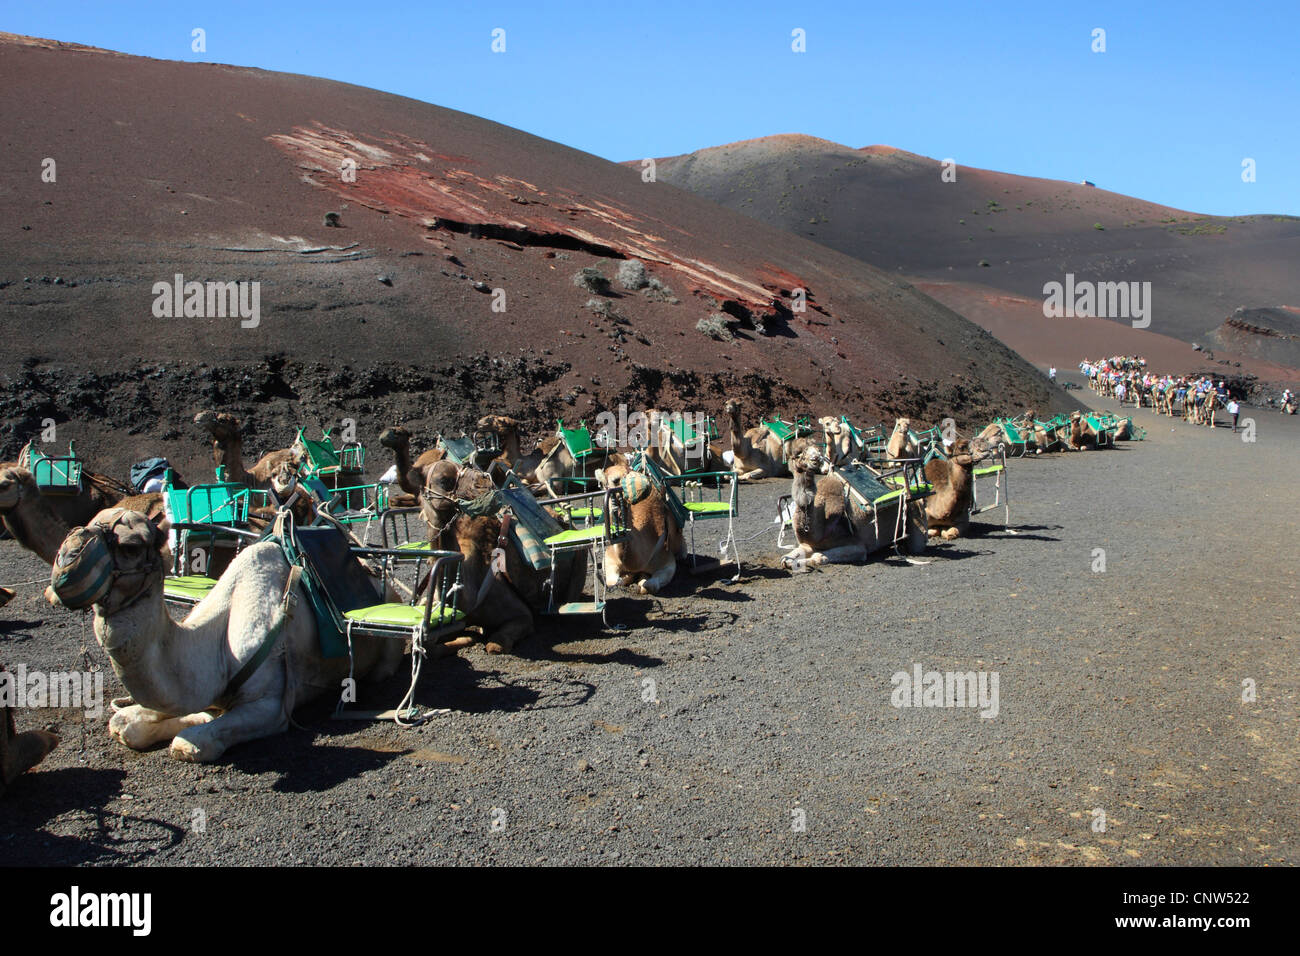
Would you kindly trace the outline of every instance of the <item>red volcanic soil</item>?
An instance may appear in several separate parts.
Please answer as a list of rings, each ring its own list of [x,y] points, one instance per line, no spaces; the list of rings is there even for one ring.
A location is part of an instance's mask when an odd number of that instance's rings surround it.
[[[657,161],[659,177],[732,208],[915,280],[949,282],[953,293],[943,301],[974,320],[985,311],[979,294],[969,302],[960,297],[963,289],[992,289],[1042,303],[1044,285],[1073,273],[1077,280],[1152,282],[1152,331],[1188,342],[1202,341],[1236,309],[1300,303],[1300,219],[1279,216],[1205,217],[1080,184],[1019,176],[957,165],[955,182],[944,182],[942,161],[883,146],[854,149],[814,138],[784,135],[707,149]],[[1267,340],[1246,351],[1285,365],[1296,365],[1287,352],[1271,352]]]
[[[204,447],[188,420],[199,407],[228,406],[249,419],[250,450],[287,445],[295,427],[352,417],[364,442],[395,420],[409,421],[421,442],[490,410],[523,415],[537,436],[553,427],[553,417],[587,418],[620,402],[716,410],[728,394],[748,399],[748,414],[843,411],[864,418],[898,413],[971,422],[996,412],[1071,406],[1016,354],[898,277],[607,161],[479,118],[384,93],[320,79],[226,66],[154,60],[0,34],[0,128],[7,160],[0,173],[0,310],[7,340],[0,358],[0,456],[10,454],[50,416],[83,446],[119,462],[159,452],[190,461]],[[261,318],[256,329],[222,317],[156,318],[153,286],[180,273],[190,282],[260,282]],[[579,268],[596,267],[611,280],[625,259],[638,258],[673,296],[621,289],[597,297],[572,282]],[[721,311],[735,338],[718,343],[696,330],[696,322]],[[58,163],[55,183],[40,178],[46,157]],[[796,313],[796,289],[806,290],[808,310]]]

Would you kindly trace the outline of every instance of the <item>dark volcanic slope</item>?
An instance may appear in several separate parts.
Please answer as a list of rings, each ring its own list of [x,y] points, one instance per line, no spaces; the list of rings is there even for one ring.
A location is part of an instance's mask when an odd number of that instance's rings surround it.
[[[941,161],[882,146],[855,149],[807,136],[773,136],[657,161],[659,178],[888,270],[923,278],[975,284],[1041,301],[1043,284],[1073,272],[1079,280],[1152,282],[1153,311],[1151,331],[1189,341],[1201,339],[1237,307],[1300,305],[1300,218],[1273,216],[1208,218],[1088,186],[956,166],[956,181],[943,182]]]
[[[1300,369],[1300,308],[1238,309],[1206,338],[1214,347],[1241,354],[1269,358]]]
[[[268,448],[292,436],[289,424],[355,416],[363,441],[395,416],[433,427],[456,427],[484,407],[524,414],[536,427],[559,411],[575,418],[624,401],[714,408],[724,394],[744,394],[758,408],[976,418],[998,408],[1062,407],[1069,399],[1046,389],[1024,361],[961,317],[892,276],[612,163],[478,118],[383,93],[318,79],[216,65],[156,61],[9,35],[0,37],[0,122],[7,160],[0,174],[0,308],[7,338],[0,373],[9,375],[0,454],[10,453],[46,414],[75,427],[110,417],[149,440],[194,439],[181,424],[197,405],[229,403],[250,416]],[[249,330],[232,318],[155,318],[153,285],[178,273],[188,280],[261,282],[261,325]],[[611,279],[624,257],[638,257],[681,301],[658,301],[616,288],[608,303],[627,322],[595,313],[571,278],[580,267],[597,266]],[[736,340],[719,344],[696,330],[696,322],[721,309],[732,317]],[[792,313],[794,289],[808,289],[808,311]],[[40,180],[46,157],[57,161],[57,182]],[[354,183],[339,173],[348,160],[357,164]],[[330,211],[341,213],[341,229],[323,225]],[[506,312],[493,312],[497,289],[504,290]],[[264,434],[274,410],[283,433]],[[488,354],[508,360],[487,368]]]

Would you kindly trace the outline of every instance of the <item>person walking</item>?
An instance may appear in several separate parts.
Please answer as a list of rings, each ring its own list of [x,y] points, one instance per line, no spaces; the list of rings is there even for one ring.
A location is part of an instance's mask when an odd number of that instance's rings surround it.
[[[1239,405],[1235,399],[1230,399],[1226,407],[1228,412],[1232,418],[1232,431],[1235,435],[1238,430]]]
[[[1054,366],[1049,368],[1049,381],[1054,383],[1056,380],[1057,370]]]

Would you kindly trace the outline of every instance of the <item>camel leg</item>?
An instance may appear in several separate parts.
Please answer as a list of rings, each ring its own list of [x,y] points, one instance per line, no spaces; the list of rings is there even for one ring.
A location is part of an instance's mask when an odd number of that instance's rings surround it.
[[[866,547],[858,542],[854,544],[839,546],[816,553],[809,558],[809,564],[816,566],[837,563],[850,563],[864,560],[869,555]]]
[[[170,755],[177,760],[195,762],[211,762],[219,759],[230,746],[283,732],[288,728],[288,720],[283,711],[283,698],[277,694],[237,705],[214,719],[190,726],[176,735],[169,748]]]
[[[0,770],[2,777],[1,783],[6,786],[12,783],[16,778],[41,762],[58,744],[60,739],[57,735],[44,731],[27,731],[16,735],[10,740],[4,765]]]
[[[530,612],[525,608],[522,616],[511,619],[493,631],[491,640],[485,643],[486,652],[492,654],[510,653],[517,642],[531,634],[533,629],[533,620]]]
[[[214,718],[208,711],[177,717],[164,714],[136,704],[116,711],[110,719],[108,729],[111,737],[131,749],[144,750],[162,741],[170,741],[186,728],[206,723]]]
[[[765,474],[764,468],[760,467],[743,473],[740,473],[737,480],[744,482],[756,480],[762,478]]]
[[[650,576],[641,581],[638,587],[641,594],[656,594],[665,586],[671,583],[676,571],[676,560],[670,555],[666,562]]]

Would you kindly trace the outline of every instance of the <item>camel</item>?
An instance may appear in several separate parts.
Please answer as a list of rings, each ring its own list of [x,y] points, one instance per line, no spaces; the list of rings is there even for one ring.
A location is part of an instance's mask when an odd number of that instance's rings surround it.
[[[702,437],[689,450],[669,425],[675,415],[656,409],[647,409],[644,413],[646,433],[644,453],[661,470],[672,475],[680,475],[689,471],[728,471],[729,467],[716,443],[709,442]],[[698,433],[706,430],[707,422],[699,420],[691,420]]]
[[[922,454],[920,447],[911,436],[911,420],[907,418],[898,418],[886,448],[888,458],[894,460],[916,458],[920,458]]]
[[[241,551],[207,596],[179,624],[170,617],[163,602],[164,534],[144,514],[115,507],[100,513],[86,526],[73,529],[59,549],[46,598],[53,605],[79,609],[94,606],[94,633],[131,697],[110,718],[109,735],[131,749],[143,749],[167,739],[172,758],[203,763],[219,760],[230,746],[286,731],[293,710],[308,699],[337,690],[350,673],[348,657],[328,659],[321,657],[316,620],[304,589],[276,541],[259,542]],[[381,680],[394,674],[402,654],[402,641],[354,637],[352,676]],[[233,681],[271,640],[269,655],[241,683]]]
[[[512,417],[501,415],[484,415],[476,422],[476,436],[480,433],[494,435],[500,450],[496,456],[487,461],[480,462],[480,468],[495,477],[506,469],[512,470],[526,485],[537,482],[536,469],[559,441],[558,437],[552,437],[539,443],[526,455],[522,454],[520,442],[520,423]]]
[[[296,459],[279,461],[270,477],[270,490],[277,509],[286,506],[292,514],[295,526],[303,527],[311,525],[317,519],[317,511],[312,494],[299,482],[300,470],[300,462]],[[274,514],[265,516],[267,520],[273,520]]]
[[[974,482],[973,471],[975,464],[988,456],[988,447],[976,440],[959,439],[952,445],[948,459],[933,459],[924,466],[925,479],[935,491],[925,502],[930,536],[940,536],[945,540],[953,540],[967,530],[974,499]]]
[[[475,515],[465,512],[462,503],[493,487],[489,478],[481,472],[461,468],[444,459],[427,467],[420,501],[422,516],[430,529],[430,542],[436,548],[458,551],[465,557],[461,565],[461,583],[465,597],[460,604],[468,623],[481,629],[488,654],[506,653],[534,631],[534,611],[546,607],[549,572],[533,569],[510,541],[503,542],[503,520],[501,514]],[[556,598],[557,605],[577,598],[581,593],[586,564],[584,556],[573,560],[566,580],[557,577],[557,584],[566,590],[565,596]],[[465,645],[470,639],[463,637],[444,645],[451,650]]]
[[[24,773],[38,764],[58,745],[60,739],[57,735],[42,730],[17,732],[12,708],[5,704],[0,707],[3,712],[0,716],[0,797],[4,796],[9,787]],[[0,676],[8,672],[0,665]]]
[[[1082,450],[1086,447],[1087,433],[1082,413],[1076,410],[1071,415],[1069,431],[1066,437],[1066,446],[1069,450],[1076,451]]]
[[[424,451],[413,462],[410,456],[410,431],[400,425],[383,430],[378,443],[394,452],[397,482],[401,492],[389,492],[389,503],[392,508],[417,507],[423,484],[425,468],[445,458],[445,450],[437,447]]]
[[[730,468],[738,474],[738,480],[747,482],[766,477],[783,477],[790,474],[783,455],[783,443],[762,424],[745,431],[741,428],[741,402],[733,398],[727,401],[724,407],[724,414],[727,420],[732,446]]]
[[[212,437],[214,463],[219,468],[224,466],[227,481],[238,484],[244,484],[253,489],[265,489],[269,487],[272,473],[281,462],[296,458],[292,448],[269,452],[256,462],[251,469],[245,469],[242,456],[241,421],[231,414],[202,411],[195,416],[194,423],[209,433]]]
[[[872,553],[892,545],[899,518],[898,509],[905,505],[901,496],[884,505],[875,513],[850,492],[841,478],[833,473],[832,462],[815,443],[805,440],[795,441],[790,463],[792,474],[793,527],[798,545],[782,557],[783,565],[796,572],[830,563],[844,563],[862,560]],[[926,514],[919,502],[907,501],[908,532],[902,546],[911,554],[921,554],[926,546]],[[818,483],[817,475],[827,476]]]
[[[48,564],[52,564],[64,539],[73,526],[58,506],[63,496],[42,494],[31,472],[16,465],[0,466],[0,518],[14,540]],[[168,528],[164,514],[163,497],[159,492],[123,497],[116,506],[127,507],[143,512],[166,532]]]
[[[608,547],[603,558],[606,587],[634,587],[641,594],[655,594],[671,582],[675,574],[677,558],[685,556],[685,544],[680,527],[669,512],[664,495],[645,474],[632,470],[626,458],[620,454],[595,473],[603,488],[621,487],[629,509],[629,533],[623,540]]]
[[[1220,407],[1220,400],[1217,392],[1211,387],[1205,392],[1205,396],[1199,422],[1211,428],[1217,427],[1215,417],[1216,409]]]
[[[818,420],[822,429],[824,443],[828,457],[830,457],[834,466],[838,467],[846,464],[856,459],[858,454],[854,448],[851,430],[841,419],[833,416],[826,416]]]

